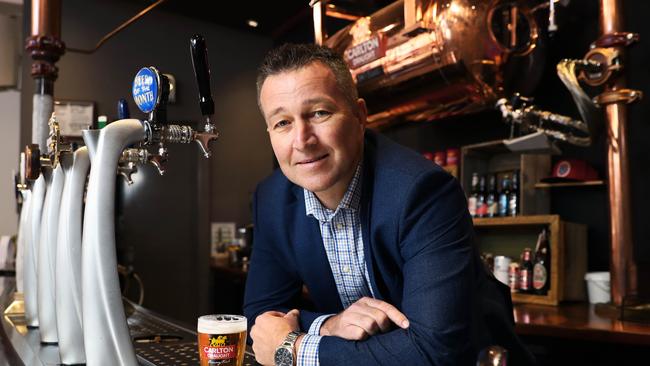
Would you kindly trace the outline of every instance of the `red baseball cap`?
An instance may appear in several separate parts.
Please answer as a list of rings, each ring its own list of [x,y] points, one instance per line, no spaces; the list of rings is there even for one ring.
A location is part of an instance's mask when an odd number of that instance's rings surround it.
[[[553,183],[554,182],[568,182],[575,181],[573,182],[581,181],[581,182],[594,180],[598,179],[597,173],[594,168],[589,165],[586,161],[575,159],[564,159],[559,161],[554,165],[551,176],[542,179],[543,182]]]

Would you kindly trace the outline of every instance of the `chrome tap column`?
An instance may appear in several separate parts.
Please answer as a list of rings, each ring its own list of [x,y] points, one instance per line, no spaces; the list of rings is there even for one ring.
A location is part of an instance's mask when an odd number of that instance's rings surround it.
[[[169,92],[169,83],[166,77],[153,67],[145,67],[136,74],[133,85],[133,97],[140,110],[149,114],[148,120],[124,119],[113,122],[100,131],[97,146],[92,161],[84,218],[82,246],[82,298],[83,330],[87,364],[126,365],[138,365],[128,328],[120,290],[116,259],[114,209],[115,205],[115,175],[119,163],[153,164],[162,176],[168,152],[165,143],[198,143],[205,157],[210,157],[209,143],[218,137],[208,118],[203,133],[188,126],[167,124],[166,115],[166,105]],[[202,37],[194,35],[190,43],[196,75],[200,86],[200,99],[203,115],[213,114],[212,100],[209,90],[209,70],[207,66],[207,51]],[[147,150],[148,145],[157,147],[157,151],[153,153]],[[137,143],[137,147],[125,148]]]
[[[37,276],[38,280],[37,286],[38,296],[38,313],[41,343],[58,343],[58,337],[56,321],[55,298],[55,291],[56,265],[55,260],[58,231],[59,213],[62,192],[64,187],[66,170],[68,170],[71,162],[69,157],[62,157],[59,164],[53,169],[51,184],[46,195],[41,222],[41,234],[39,243]]]
[[[32,328],[39,326],[38,311],[37,273],[38,263],[38,251],[41,227],[41,220],[47,185],[47,179],[46,175],[40,175],[33,185],[28,214],[26,221],[27,229],[27,234],[24,241],[25,249],[23,263],[23,273],[24,301],[26,325]]]
[[[90,161],[87,147],[81,147],[74,152],[72,164],[67,173],[66,181],[61,200],[60,217],[56,253],[56,262],[57,274],[55,286],[56,308],[56,321],[59,338],[59,352],[62,364],[85,364],[85,356],[82,327],[81,286],[81,250],[82,228],[82,213],[83,199],[86,179],[90,165]]]
[[[84,341],[86,349],[86,362],[90,365],[138,365],[126,321],[117,272],[114,223],[115,194],[115,178],[118,162],[123,150],[129,145],[144,140],[145,132],[143,123],[135,118],[113,122],[101,130],[89,180],[83,228],[81,276]]]

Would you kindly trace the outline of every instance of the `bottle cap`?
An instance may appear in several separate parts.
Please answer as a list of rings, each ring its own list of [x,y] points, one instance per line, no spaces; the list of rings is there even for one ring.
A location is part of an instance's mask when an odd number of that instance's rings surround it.
[[[98,129],[102,129],[103,128],[108,124],[108,120],[107,116],[103,115],[99,115],[97,120],[98,122]]]

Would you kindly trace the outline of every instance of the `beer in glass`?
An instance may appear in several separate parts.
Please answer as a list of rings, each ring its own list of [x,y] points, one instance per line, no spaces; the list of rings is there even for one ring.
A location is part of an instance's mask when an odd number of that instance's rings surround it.
[[[245,353],[247,333],[247,321],[244,316],[236,315],[220,315],[207,315],[199,317],[198,322],[198,344],[201,366],[242,366]]]

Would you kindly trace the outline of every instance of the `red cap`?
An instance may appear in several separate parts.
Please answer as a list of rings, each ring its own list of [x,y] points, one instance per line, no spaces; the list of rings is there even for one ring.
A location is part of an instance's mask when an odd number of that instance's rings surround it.
[[[576,159],[564,159],[559,161],[554,165],[551,176],[543,179],[541,181],[552,183],[552,182],[575,181],[589,181],[598,179],[596,170],[585,161]]]

